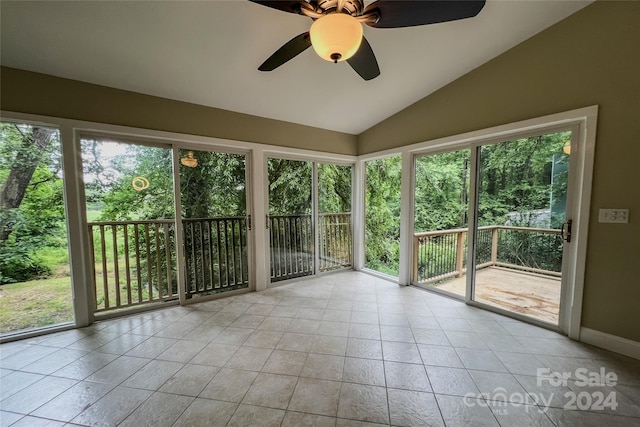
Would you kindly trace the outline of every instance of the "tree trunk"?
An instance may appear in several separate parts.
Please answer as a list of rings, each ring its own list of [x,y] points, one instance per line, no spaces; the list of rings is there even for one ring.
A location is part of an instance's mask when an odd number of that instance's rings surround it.
[[[35,127],[28,133],[21,132],[23,136],[22,142],[17,153],[6,181],[0,191],[0,211],[5,212],[19,207],[23,199],[32,177],[44,154],[48,152],[50,147],[55,130],[43,128]],[[12,232],[13,224],[10,222],[4,222],[0,228],[0,241],[6,241]]]

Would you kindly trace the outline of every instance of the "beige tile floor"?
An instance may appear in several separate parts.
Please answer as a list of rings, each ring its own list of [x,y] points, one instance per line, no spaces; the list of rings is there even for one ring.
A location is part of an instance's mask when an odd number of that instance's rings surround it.
[[[317,426],[360,427],[380,425],[407,426],[640,426],[640,361],[571,341],[561,335],[454,301],[419,289],[403,287],[358,272],[341,272],[282,286],[264,291],[100,322],[91,327],[0,345],[1,388],[0,396],[1,426],[112,426]],[[618,375],[615,386],[581,387],[575,374],[578,367],[597,373],[601,367]],[[538,368],[573,374],[564,384],[554,386],[536,377]],[[600,396],[615,396],[616,408],[590,408]],[[584,410],[568,410],[572,396],[579,396]]]

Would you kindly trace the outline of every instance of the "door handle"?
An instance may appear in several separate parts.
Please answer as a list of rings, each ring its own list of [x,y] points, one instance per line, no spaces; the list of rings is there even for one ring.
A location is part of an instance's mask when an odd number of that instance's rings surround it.
[[[571,241],[572,233],[572,221],[573,220],[569,219],[562,224],[561,235],[563,239],[564,240],[568,243],[572,242]]]

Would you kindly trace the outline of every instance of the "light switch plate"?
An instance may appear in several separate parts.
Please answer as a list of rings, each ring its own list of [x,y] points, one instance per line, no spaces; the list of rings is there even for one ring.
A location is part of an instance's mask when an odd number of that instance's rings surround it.
[[[629,209],[599,209],[599,223],[628,223],[629,213]]]

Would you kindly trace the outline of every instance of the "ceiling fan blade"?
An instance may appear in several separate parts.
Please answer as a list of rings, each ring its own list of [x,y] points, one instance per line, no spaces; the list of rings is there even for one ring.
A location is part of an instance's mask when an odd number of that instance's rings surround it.
[[[365,80],[370,80],[380,75],[380,70],[372,48],[364,36],[359,49],[351,58],[347,59],[347,61],[352,68]]]
[[[272,8],[291,13],[299,13],[301,6],[301,0],[248,0],[254,3],[260,4],[264,6]]]
[[[285,44],[269,57],[258,69],[261,71],[271,71],[277,68],[304,51],[311,46],[310,35],[308,31],[295,37]]]
[[[394,0],[379,0],[366,7],[364,14],[374,11],[377,9],[380,17],[378,22],[366,23],[374,28],[392,28],[416,26],[451,21],[468,18],[475,16],[481,11],[485,4],[485,0],[468,0],[464,1],[450,0],[434,0],[424,1],[416,0],[412,1]]]

